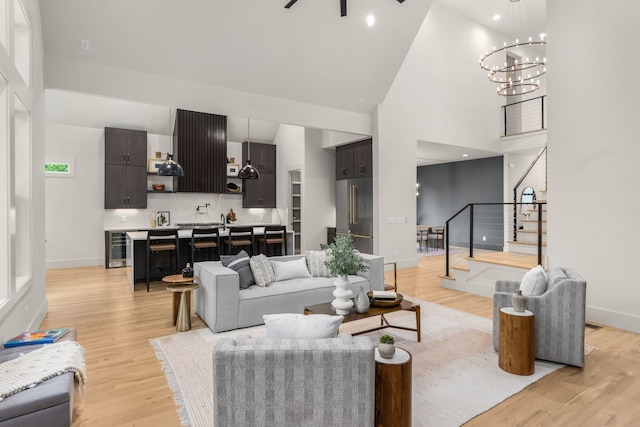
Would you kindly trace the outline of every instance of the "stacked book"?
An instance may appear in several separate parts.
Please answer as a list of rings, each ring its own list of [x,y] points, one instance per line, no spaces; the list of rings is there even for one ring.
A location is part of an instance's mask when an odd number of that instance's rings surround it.
[[[4,343],[4,347],[6,348],[29,345],[44,344],[50,344],[56,341],[68,332],[68,328],[60,328],[58,329],[43,330],[35,331],[25,332]]]
[[[385,301],[395,301],[398,297],[396,292],[392,291],[372,291],[372,296],[374,300]]]

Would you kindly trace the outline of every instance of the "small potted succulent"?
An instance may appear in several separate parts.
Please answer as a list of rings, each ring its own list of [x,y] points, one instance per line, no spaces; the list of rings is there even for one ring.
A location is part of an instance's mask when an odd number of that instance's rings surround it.
[[[388,359],[393,357],[395,353],[395,348],[394,344],[395,342],[393,337],[387,334],[380,337],[378,349],[380,356]]]

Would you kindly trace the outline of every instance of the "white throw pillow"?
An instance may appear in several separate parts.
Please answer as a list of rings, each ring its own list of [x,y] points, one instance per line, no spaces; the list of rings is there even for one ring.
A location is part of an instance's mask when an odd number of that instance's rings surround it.
[[[547,285],[547,277],[546,273],[542,267],[538,265],[526,273],[523,278],[520,285],[520,290],[522,291],[522,295],[529,296],[537,296],[541,295],[546,291]]]
[[[306,261],[308,269],[312,277],[332,277],[330,270],[326,266],[325,262],[331,258],[330,250],[326,250],[316,251],[307,250],[305,253]]]
[[[307,278],[311,277],[304,258],[298,258],[290,261],[281,261],[271,260],[271,262],[275,275],[274,281],[280,281],[298,278]]]
[[[343,316],[334,316],[323,314],[304,315],[302,314],[290,314],[272,314],[263,316],[266,328],[266,338],[295,339],[311,339],[336,338],[339,327],[343,320]]]
[[[250,262],[251,271],[252,271],[255,282],[258,285],[264,287],[268,286],[275,278],[275,274],[273,268],[269,259],[263,254],[261,254],[251,257]]]

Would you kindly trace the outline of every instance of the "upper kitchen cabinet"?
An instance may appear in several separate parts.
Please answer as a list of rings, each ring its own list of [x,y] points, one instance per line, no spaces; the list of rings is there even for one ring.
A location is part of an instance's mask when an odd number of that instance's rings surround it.
[[[349,179],[363,177],[372,177],[372,139],[365,140],[342,146],[336,147],[336,180]]]
[[[174,159],[184,168],[185,177],[176,178],[174,190],[181,192],[226,193],[227,116],[190,111],[178,109],[174,131]]]
[[[105,128],[105,209],[115,209],[122,208],[143,209],[147,207],[147,185],[146,180],[147,158],[147,132],[143,131],[111,128]]]
[[[248,142],[243,142],[242,149],[243,162],[247,159],[251,160],[251,163],[260,173],[275,174],[276,160],[276,146],[272,144],[256,143],[252,142],[249,147]]]
[[[243,180],[244,193],[243,198],[243,208],[276,208],[276,146],[272,144],[254,143],[249,144],[244,141],[242,150],[243,166],[247,159],[251,160],[251,164],[260,172],[260,178],[252,180]]]

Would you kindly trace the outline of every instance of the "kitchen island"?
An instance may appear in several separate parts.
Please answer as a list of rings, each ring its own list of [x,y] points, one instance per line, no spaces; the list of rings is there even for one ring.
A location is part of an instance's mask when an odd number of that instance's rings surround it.
[[[126,233],[127,249],[126,272],[128,285],[131,292],[135,291],[135,282],[146,282],[146,263],[147,255],[146,251],[147,231],[130,231]],[[193,228],[159,227],[159,229],[178,229],[179,245],[178,270],[182,269],[190,259],[190,242]],[[153,262],[150,266],[150,275],[152,281],[160,280],[163,275],[178,273],[171,270],[171,263],[161,262]],[[263,235],[265,226],[272,224],[234,224],[225,226],[225,229],[219,228],[221,238],[228,235],[228,229],[236,226],[241,227],[253,226],[254,236],[256,238]],[[287,230],[287,255],[293,254],[293,231]]]

